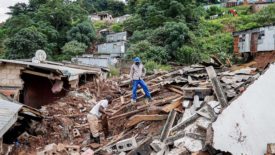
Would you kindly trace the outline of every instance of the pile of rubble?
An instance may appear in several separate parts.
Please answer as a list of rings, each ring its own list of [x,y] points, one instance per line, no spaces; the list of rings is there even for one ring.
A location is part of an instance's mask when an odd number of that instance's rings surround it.
[[[142,101],[138,103],[138,106],[129,104],[129,99],[125,101],[126,94],[120,98],[122,104],[118,104],[120,108],[114,112],[114,116],[109,119],[113,121],[110,124],[112,130],[118,129],[118,131],[126,130],[130,128],[134,128],[145,122],[160,121],[159,124],[164,123],[160,120],[166,120],[162,128],[155,129],[155,133],[148,133],[146,136],[139,134],[149,129],[150,125],[143,129],[138,134],[134,135],[138,144],[138,149],[132,150],[129,154],[138,152],[141,154],[148,154],[148,152],[159,154],[169,153],[172,154],[187,154],[201,151],[205,149],[208,144],[211,145],[212,139],[211,132],[207,131],[211,125],[217,118],[221,111],[229,105],[230,101],[239,96],[246,88],[252,82],[259,77],[255,68],[245,68],[235,71],[225,71],[221,68],[216,68],[217,74],[213,67],[196,66],[186,67],[179,70],[163,75],[154,75],[146,80],[153,94],[154,100],[150,105],[142,105]],[[121,152],[116,143],[102,149],[113,152]],[[146,147],[148,143],[151,144],[151,147]],[[122,81],[123,85],[128,82]],[[139,96],[142,97],[142,90]],[[120,133],[114,131],[115,134]],[[148,148],[144,149],[143,146]]]
[[[81,86],[78,91],[70,92],[66,97],[62,98],[54,103],[43,107],[41,110],[45,116],[41,128],[41,134],[30,140],[31,136],[27,136],[29,139],[22,138],[30,144],[28,150],[36,151],[43,154],[53,152],[57,154],[78,154],[86,152],[88,154],[92,152],[96,154],[172,154],[184,154],[197,153],[201,151],[210,152],[212,143],[211,125],[217,118],[221,111],[229,105],[231,101],[238,97],[241,93],[245,91],[246,87],[259,77],[259,75],[254,68],[245,68],[234,71],[230,71],[218,65],[214,69],[212,66],[206,67],[202,65],[193,65],[195,66],[184,67],[178,70],[167,73],[161,72],[148,76],[145,79],[153,96],[153,101],[149,103],[145,102],[144,97],[144,92],[140,89],[138,93],[137,103],[133,105],[130,101],[131,97],[131,81],[127,79],[110,80],[106,81],[98,80]],[[100,99],[104,98],[107,95],[111,95],[115,98],[110,109],[113,115],[107,119],[108,123],[102,125],[103,131],[106,138],[102,138],[101,145],[90,144],[89,137],[90,132],[86,116],[95,103]],[[23,150],[26,151],[26,147],[23,147],[19,152]]]

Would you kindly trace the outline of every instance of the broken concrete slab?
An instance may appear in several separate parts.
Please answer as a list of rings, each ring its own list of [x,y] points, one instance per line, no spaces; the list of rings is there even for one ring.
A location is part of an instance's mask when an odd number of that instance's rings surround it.
[[[186,137],[179,139],[174,142],[174,145],[175,147],[184,146],[188,151],[193,152],[197,152],[201,150],[202,150],[203,146],[202,142],[201,140],[197,140],[189,137]]]
[[[196,119],[200,117],[200,115],[196,113],[194,114],[185,120],[184,120],[180,123],[175,126],[171,129],[172,133],[174,131],[176,131],[180,130],[184,128],[195,121]]]
[[[164,143],[159,140],[153,140],[153,141],[150,145],[152,149],[156,152],[160,152],[161,150],[165,149],[166,146],[165,143]]]
[[[201,117],[196,120],[196,125],[200,128],[204,130],[208,130],[207,129],[211,124],[212,122],[210,120],[203,117]]]
[[[274,130],[275,126],[274,122],[275,116],[273,112],[269,112],[270,110],[275,108],[274,100],[275,100],[274,90],[275,86],[275,66],[273,63],[266,71],[262,76],[246,89],[241,96],[231,103],[231,105],[224,110],[219,117],[216,122],[212,124],[214,132],[213,143],[214,148],[219,149],[217,150],[227,151],[233,154],[244,154],[255,155],[264,154],[266,149],[266,144],[270,142],[274,142],[275,140]]]
[[[221,103],[222,107],[226,107],[228,106],[228,102],[226,97],[224,93],[224,91],[221,85],[219,79],[218,81],[217,75],[213,67],[211,65],[210,67],[206,67],[206,70],[213,87],[215,94],[218,99],[219,102]]]
[[[172,110],[169,114],[165,124],[162,130],[160,137],[160,141],[161,141],[163,142],[168,136],[170,132],[170,130],[172,127],[174,123],[175,119],[177,115],[177,112],[174,110]]]

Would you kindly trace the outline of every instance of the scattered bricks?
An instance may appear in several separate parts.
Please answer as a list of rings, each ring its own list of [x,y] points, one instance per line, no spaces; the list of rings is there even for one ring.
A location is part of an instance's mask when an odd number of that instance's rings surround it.
[[[81,135],[78,129],[74,129],[72,130],[73,132],[73,137],[80,137]]]
[[[80,146],[76,145],[66,145],[64,146],[66,151],[70,153],[72,155],[72,154],[75,155],[79,154],[80,150]]]
[[[164,149],[165,148],[165,144],[162,142],[158,140],[154,140],[150,145],[152,149],[156,152],[158,152]]]
[[[135,137],[134,137],[120,141],[116,143],[117,150],[120,152],[127,151],[131,150],[137,147],[137,143]]]

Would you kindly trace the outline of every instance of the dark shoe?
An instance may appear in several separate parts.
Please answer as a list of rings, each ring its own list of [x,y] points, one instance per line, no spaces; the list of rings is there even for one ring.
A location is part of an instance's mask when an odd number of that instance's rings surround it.
[[[90,136],[90,143],[95,143],[95,139],[91,133]]]
[[[94,137],[95,142],[94,140],[94,142],[100,144],[100,136],[96,137]]]

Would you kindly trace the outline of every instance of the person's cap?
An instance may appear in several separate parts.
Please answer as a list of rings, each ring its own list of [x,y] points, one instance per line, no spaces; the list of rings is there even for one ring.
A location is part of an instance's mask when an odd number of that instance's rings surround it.
[[[141,62],[141,59],[138,57],[137,57],[132,60],[135,62]]]
[[[109,95],[105,97],[106,100],[111,101],[112,100],[112,96]]]

